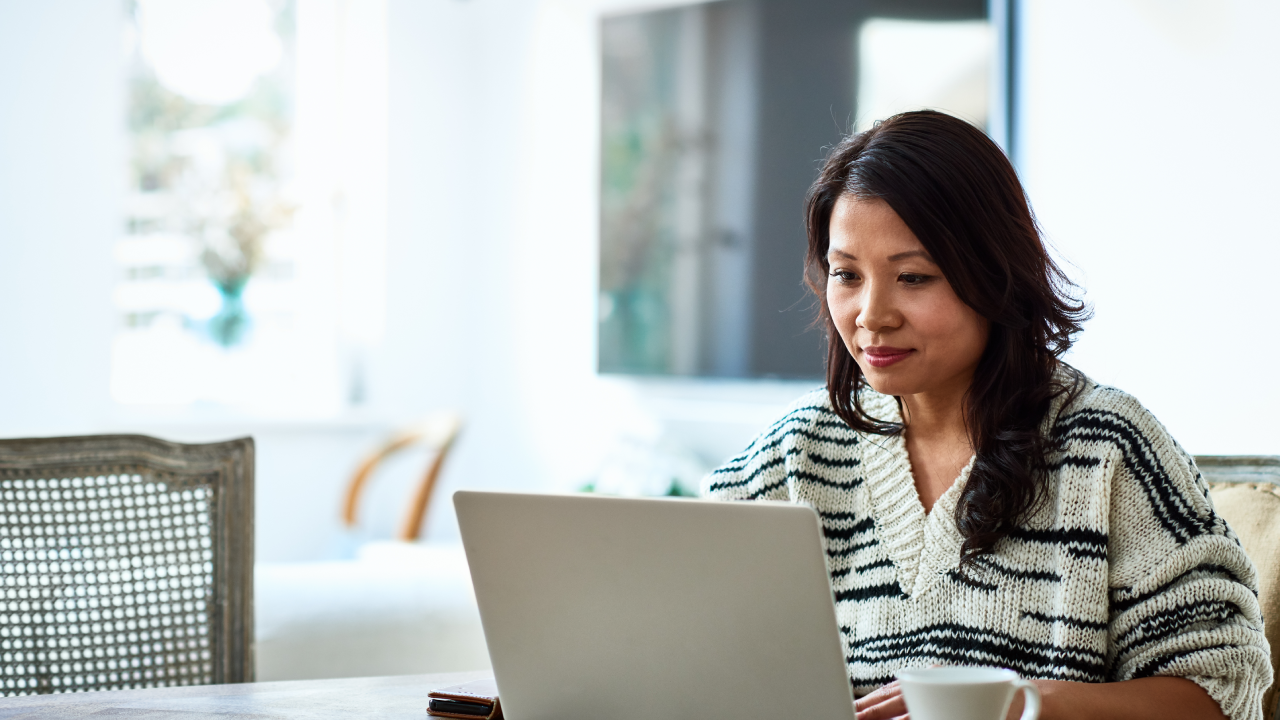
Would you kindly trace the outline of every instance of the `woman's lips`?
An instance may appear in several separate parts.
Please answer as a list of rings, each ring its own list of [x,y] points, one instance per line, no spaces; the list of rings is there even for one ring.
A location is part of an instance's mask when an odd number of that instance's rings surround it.
[[[879,368],[888,367],[905,359],[915,350],[885,346],[863,347],[868,362],[871,366]]]

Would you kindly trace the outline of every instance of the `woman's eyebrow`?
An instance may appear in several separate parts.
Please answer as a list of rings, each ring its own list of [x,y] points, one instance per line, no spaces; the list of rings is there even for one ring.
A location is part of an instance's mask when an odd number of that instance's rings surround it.
[[[904,252],[889,256],[888,261],[898,261],[912,257],[919,257],[931,263],[936,264],[932,257],[924,250],[913,250]]]
[[[914,257],[919,257],[931,263],[936,265],[936,263],[930,255],[924,250],[913,250],[892,255],[887,258],[889,261],[894,262]],[[839,249],[831,248],[828,253],[828,256],[838,256],[850,260],[858,260],[855,256],[849,253]]]

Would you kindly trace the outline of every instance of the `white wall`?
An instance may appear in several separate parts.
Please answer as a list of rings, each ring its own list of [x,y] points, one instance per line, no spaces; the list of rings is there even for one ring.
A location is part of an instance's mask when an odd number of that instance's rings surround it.
[[[71,0],[56,4],[0,0],[0,434],[89,431],[100,426],[108,412],[108,356],[114,317],[110,307],[112,245],[123,224],[118,210],[125,177],[123,138],[123,77],[117,59],[122,53],[119,13],[122,3],[99,0]]]
[[[1024,0],[1021,124],[1024,130],[1020,167],[1034,206],[1051,242],[1078,268],[1073,272],[1097,310],[1070,359],[1095,379],[1128,391],[1149,407],[1189,452],[1205,454],[1280,454],[1280,362],[1280,288],[1271,275],[1280,264],[1280,227],[1276,222],[1280,184],[1280,138],[1275,130],[1280,111],[1280,48],[1274,33],[1280,25],[1280,4],[1265,0],[1083,0],[1067,3],[1050,0]]]

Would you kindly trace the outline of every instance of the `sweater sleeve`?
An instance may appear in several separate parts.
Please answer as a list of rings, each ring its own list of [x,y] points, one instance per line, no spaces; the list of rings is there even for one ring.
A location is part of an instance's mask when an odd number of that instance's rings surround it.
[[[796,447],[795,436],[797,431],[803,432],[813,422],[815,413],[824,410],[826,393],[825,389],[807,394],[791,405],[783,416],[753,440],[746,450],[706,476],[701,483],[700,494],[710,499],[723,500],[789,500],[788,475],[788,463],[801,451]]]
[[[1271,682],[1270,656],[1257,597],[1257,572],[1233,532],[1214,511],[1206,485],[1191,459],[1151,414],[1129,396],[1115,391],[1109,409],[1092,412],[1089,422],[1095,435],[1115,445],[1107,461],[1112,464],[1109,538],[1110,592],[1109,653],[1114,681],[1165,675],[1190,679],[1205,689],[1231,720],[1262,720],[1262,694]]]

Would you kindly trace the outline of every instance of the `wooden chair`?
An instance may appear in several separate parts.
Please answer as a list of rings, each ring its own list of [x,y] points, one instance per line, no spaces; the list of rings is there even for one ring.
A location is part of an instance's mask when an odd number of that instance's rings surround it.
[[[416,541],[421,535],[423,525],[443,463],[462,426],[461,417],[454,413],[441,413],[430,417],[420,423],[397,432],[376,448],[360,462],[348,485],[343,506],[343,522],[349,529],[357,525],[357,514],[361,493],[379,465],[391,455],[411,447],[425,446],[434,453],[411,499],[397,539],[404,541]]]
[[[1245,550],[1258,569],[1259,600],[1265,624],[1265,633],[1271,647],[1273,672],[1280,669],[1280,456],[1197,456],[1195,460],[1209,487],[1216,511],[1226,520],[1239,537]],[[1280,702],[1279,674],[1264,696],[1264,717],[1280,718],[1277,706]]]
[[[137,435],[0,440],[0,694],[15,695],[182,685],[248,682],[253,680],[253,600],[254,444],[251,437],[204,445],[185,445]]]

